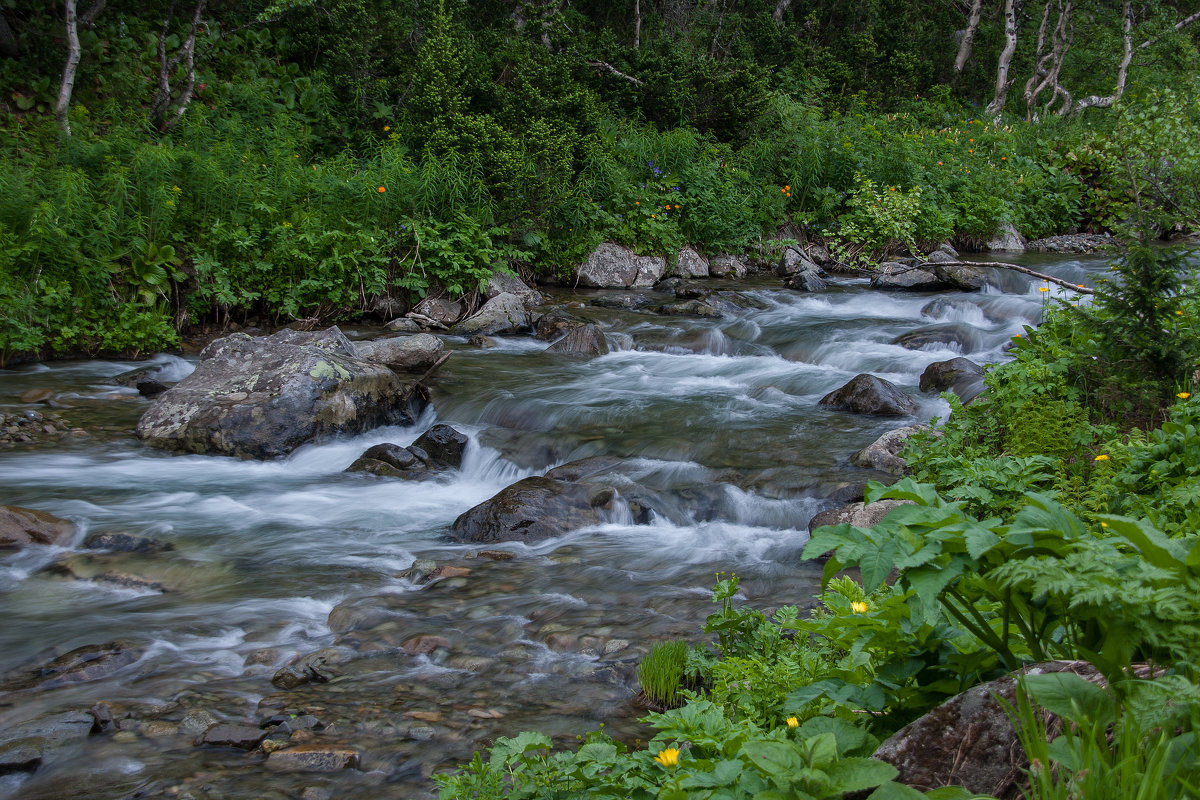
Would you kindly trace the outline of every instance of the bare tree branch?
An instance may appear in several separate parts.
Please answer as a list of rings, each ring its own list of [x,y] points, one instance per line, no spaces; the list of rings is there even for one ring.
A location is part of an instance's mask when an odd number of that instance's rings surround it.
[[[1009,77],[1011,63],[1017,47],[1018,30],[1017,15],[1017,0],[1005,0],[1004,16],[1005,20],[1005,45],[998,59],[997,72],[994,97],[984,111],[989,116],[998,114],[1005,106],[1008,92],[1013,82]]]
[[[974,37],[980,24],[982,13],[982,0],[972,0],[967,27],[960,42],[959,50],[954,63],[954,72],[957,74],[962,72],[970,56]]]
[[[175,126],[182,117],[191,101],[195,82],[195,41],[207,0],[198,0],[185,40],[176,53],[168,59],[165,45],[178,0],[172,0],[163,21],[158,40],[158,53],[160,64],[157,90],[150,109],[150,117],[161,132],[166,132]],[[182,61],[185,67],[185,87],[174,97],[170,84],[171,76]]]
[[[999,268],[1014,271],[1045,281],[1052,283],[1081,294],[1094,294],[1093,290],[1077,284],[1018,265],[1006,262],[947,261],[934,264],[922,260],[916,268],[924,268],[928,266],[969,266],[983,268]]]
[[[75,0],[65,0],[65,23],[68,52],[55,109],[55,116],[60,131],[67,136],[71,135],[68,113],[81,51],[77,26],[77,8]]]
[[[643,81],[618,70],[606,62],[595,60],[589,60],[585,63],[594,68],[599,73],[606,73],[621,78],[638,86],[645,85]]]
[[[778,0],[773,13],[773,19],[778,24],[782,24],[784,15],[794,0]]]
[[[1093,95],[1081,99],[1067,109],[1071,113],[1078,113],[1088,108],[1097,107],[1110,107],[1122,97],[1126,88],[1128,70],[1133,54],[1132,36],[1133,16],[1131,2],[1125,0],[1123,7],[1124,18],[1123,25],[1123,53],[1121,61],[1118,67],[1116,85],[1112,94],[1104,97]]]

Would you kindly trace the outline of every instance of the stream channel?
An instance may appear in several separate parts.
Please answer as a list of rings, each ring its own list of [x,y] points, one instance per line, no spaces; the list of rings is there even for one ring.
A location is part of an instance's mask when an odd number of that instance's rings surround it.
[[[630,742],[651,735],[632,706],[638,661],[655,641],[678,636],[700,643],[716,572],[737,572],[745,601],[761,609],[813,606],[822,567],[801,557],[810,518],[881,475],[849,465],[848,457],[888,430],[947,414],[946,401],[918,391],[918,378],[928,364],[963,355],[980,364],[1001,361],[1011,337],[1038,320],[1049,297],[1074,295],[1006,271],[993,270],[984,291],[929,294],[873,291],[863,279],[841,279],[821,294],[794,293],[766,275],[729,285],[762,305],[719,319],[680,318],[596,305],[597,296],[629,293],[551,290],[554,302],[583,301],[576,313],[602,325],[613,352],[586,362],[554,357],[533,337],[501,337],[487,350],[447,336],[455,356],[430,380],[433,402],[418,424],[304,447],[285,460],[267,463],[161,452],[139,444],[131,430],[149,402],[110,379],[138,364],[98,360],[53,362],[0,370],[0,411],[34,410],[16,399],[30,388],[51,387],[66,408],[56,412],[91,434],[47,444],[0,447],[0,504],[33,507],[77,522],[76,548],[31,547],[0,557],[0,674],[21,671],[80,646],[125,640],[139,657],[109,676],[58,688],[0,692],[0,731],[41,715],[107,704],[121,731],[92,735],[35,770],[0,775],[0,798],[359,798],[375,800],[433,796],[429,773],[461,762],[497,737],[537,728],[565,745],[598,726]],[[516,480],[594,454],[620,457],[640,485],[698,500],[640,525],[619,509],[607,523],[539,543],[487,546],[510,559],[453,541],[446,533],[457,516]],[[213,721],[255,725],[276,714],[293,715],[293,741],[350,746],[362,753],[359,768],[326,773],[268,771],[261,754],[194,743]],[[448,423],[471,438],[463,468],[437,482],[414,483],[342,472],[368,446],[387,441],[406,446],[435,422]],[[863,417],[818,407],[818,399],[864,371],[892,381],[921,405],[914,419]],[[331,647],[331,680],[281,691],[270,679],[289,660]],[[1019,263],[1089,286],[1105,268],[1104,256],[1029,256]],[[126,532],[172,544],[170,552],[96,555],[81,543],[95,532]],[[914,328],[960,325],[968,346],[910,350],[888,342]],[[67,561],[76,576],[115,569],[162,583],[163,592],[65,576],[53,564]],[[418,559],[467,569],[422,585],[411,569]],[[190,359],[161,355],[162,378],[178,380],[191,370]],[[446,640],[430,652],[408,654],[399,646],[419,635]],[[921,313],[936,296],[950,301],[940,320]],[[345,325],[352,339],[380,332]]]

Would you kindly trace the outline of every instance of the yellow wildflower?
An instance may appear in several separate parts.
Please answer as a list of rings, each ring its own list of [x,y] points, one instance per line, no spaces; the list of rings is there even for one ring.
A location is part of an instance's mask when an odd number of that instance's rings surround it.
[[[1176,396],[1177,398],[1186,400],[1192,395],[1188,392],[1179,392]]]
[[[799,726],[798,719],[794,716],[793,716],[786,719],[786,723],[789,728],[794,728]]]
[[[1110,460],[1110,456],[1107,454],[1099,454],[1093,459],[1096,461],[1106,461]]]
[[[851,602],[851,610],[855,613],[867,613],[869,609],[867,602],[857,601]]]
[[[679,750],[673,747],[664,749],[653,759],[658,763],[664,767],[670,769],[674,768],[678,764],[679,754]]]
[[[1049,291],[1048,287],[1039,287],[1038,291],[1041,292],[1047,292]]]

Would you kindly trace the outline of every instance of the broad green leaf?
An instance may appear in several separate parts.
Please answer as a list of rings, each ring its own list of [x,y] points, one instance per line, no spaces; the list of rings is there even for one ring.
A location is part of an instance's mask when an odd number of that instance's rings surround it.
[[[798,772],[807,766],[794,744],[784,742],[759,740],[745,742],[741,749],[742,754],[761,771],[767,775],[783,777]]]
[[[898,774],[897,768],[890,764],[876,759],[851,757],[839,760],[826,769],[840,792],[860,791],[878,786],[895,778]]]
[[[1116,718],[1117,710],[1115,702],[1108,692],[1074,673],[1060,672],[1054,673],[1025,675],[1020,680],[1020,684],[1035,704],[1063,718],[1076,723],[1090,723],[1105,727]]]
[[[927,796],[906,785],[890,781],[882,784],[868,796],[868,800],[923,800]]]
[[[893,542],[888,541],[864,554],[858,563],[862,577],[864,591],[869,593],[874,591],[882,585],[890,574],[894,566],[897,549]]]
[[[799,736],[806,738],[825,733],[832,734],[835,738],[839,754],[852,751],[867,745],[870,735],[863,729],[837,717],[817,716],[810,719],[801,724],[797,730]]]
[[[1145,560],[1154,566],[1179,573],[1183,573],[1188,555],[1184,551],[1184,545],[1168,538],[1160,531],[1145,521],[1110,515],[1098,515],[1097,519],[1107,524],[1107,530],[1122,537],[1131,543],[1141,554]]]

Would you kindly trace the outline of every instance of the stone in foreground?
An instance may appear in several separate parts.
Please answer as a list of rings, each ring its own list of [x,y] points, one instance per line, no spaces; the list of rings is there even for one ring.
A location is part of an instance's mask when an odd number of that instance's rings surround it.
[[[341,746],[319,745],[302,745],[270,753],[265,763],[269,769],[287,772],[335,772],[347,769],[358,769],[360,762],[360,754],[356,750]]]
[[[73,538],[74,526],[71,522],[56,517],[43,511],[15,506],[0,506],[0,550],[11,548],[21,548],[32,544],[45,545],[68,546]]]
[[[355,348],[335,326],[319,333],[284,330],[270,336],[253,338],[241,332],[212,342],[202,352],[196,370],[175,387],[159,395],[137,424],[137,434],[148,444],[165,449],[248,458],[266,459],[284,456],[305,443],[338,434],[356,434],[382,425],[411,425],[424,403],[424,395],[415,384],[406,384],[387,366],[362,360]]]
[[[856,413],[883,416],[903,416],[915,414],[918,410],[918,405],[892,383],[869,374],[860,374],[840,388],[822,398],[818,404]]]
[[[666,261],[660,257],[640,256],[628,249],[609,241],[598,246],[578,271],[578,286],[592,288],[649,288],[663,277],[666,270]]]
[[[904,427],[885,433],[870,445],[851,456],[851,463],[864,468],[874,469],[894,475],[907,475],[907,466],[905,461],[899,454],[909,438],[918,433],[933,431],[928,425],[915,425]],[[940,436],[941,432],[934,432],[935,436]]]

